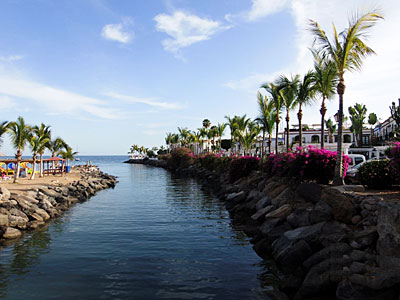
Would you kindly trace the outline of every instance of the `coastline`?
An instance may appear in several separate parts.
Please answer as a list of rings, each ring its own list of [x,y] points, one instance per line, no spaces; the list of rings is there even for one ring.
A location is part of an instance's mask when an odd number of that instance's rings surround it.
[[[244,231],[251,239],[255,252],[262,258],[273,259],[280,272],[279,291],[274,292],[275,299],[354,299],[397,299],[400,291],[400,220],[398,216],[400,208],[398,193],[393,197],[385,197],[379,193],[366,191],[362,186],[343,186],[337,187],[313,183],[288,181],[281,178],[266,179],[262,172],[257,171],[230,184],[226,174],[219,174],[192,165],[186,168],[169,170],[179,175],[197,177],[206,189],[210,190],[223,201],[233,221],[242,226]],[[147,160],[126,161],[169,169],[165,161]]]
[[[74,166],[71,172],[63,176],[49,176],[36,179],[32,181],[28,179],[20,179],[18,183],[4,182],[0,183],[0,242],[17,238],[21,236],[22,231],[35,229],[44,225],[51,219],[61,216],[63,211],[67,210],[74,204],[78,202],[84,202],[101,190],[109,188],[114,188],[117,182],[116,178],[101,171],[95,166],[88,167],[84,166]]]

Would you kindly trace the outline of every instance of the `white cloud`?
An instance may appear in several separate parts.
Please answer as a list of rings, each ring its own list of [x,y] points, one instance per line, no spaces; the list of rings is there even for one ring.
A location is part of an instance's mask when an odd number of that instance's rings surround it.
[[[10,62],[20,60],[24,58],[24,56],[22,55],[9,55],[7,56],[0,56],[0,61],[6,62]]]
[[[104,101],[94,98],[84,96],[74,93],[56,88],[29,80],[16,79],[1,75],[0,78],[0,101],[6,103],[10,97],[20,98],[34,101],[40,105],[44,111],[51,114],[68,115],[75,117],[87,117],[88,115],[105,119],[115,119],[123,117],[123,113],[107,105]]]
[[[101,33],[102,37],[109,40],[116,41],[121,43],[126,44],[131,42],[134,36],[134,34],[135,33],[126,31],[126,27],[131,24],[131,23],[130,19],[125,19],[122,23],[114,24],[108,24],[104,26]]]
[[[176,11],[173,15],[161,14],[158,15],[153,19],[157,22],[156,27],[157,31],[164,32],[168,34],[171,38],[165,39],[161,42],[165,50],[176,54],[180,49],[202,41],[208,40],[219,31],[228,29],[231,27],[224,26],[218,21],[214,21],[207,18],[201,18],[195,15],[188,14],[182,11]]]
[[[176,103],[171,103],[167,102],[157,101],[155,99],[149,98],[140,98],[132,96],[122,95],[117,93],[109,92],[110,93],[105,93],[105,95],[116,99],[125,101],[133,103],[142,103],[150,106],[159,108],[164,109],[179,109],[183,107],[180,104]]]
[[[252,5],[250,10],[246,13],[246,17],[248,21],[255,21],[260,19],[268,15],[272,14],[281,10],[286,6],[287,0],[252,0]]]

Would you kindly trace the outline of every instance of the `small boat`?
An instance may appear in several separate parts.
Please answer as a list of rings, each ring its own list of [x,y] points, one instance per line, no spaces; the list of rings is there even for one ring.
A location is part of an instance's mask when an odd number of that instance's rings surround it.
[[[73,159],[76,161],[80,161],[80,158],[76,157],[78,158]]]

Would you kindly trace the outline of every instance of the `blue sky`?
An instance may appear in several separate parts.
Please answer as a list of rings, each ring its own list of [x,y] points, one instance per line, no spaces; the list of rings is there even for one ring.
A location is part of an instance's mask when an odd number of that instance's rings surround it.
[[[199,128],[203,119],[208,118],[212,123],[223,122],[225,115],[247,115],[253,118],[257,115],[256,96],[258,87],[264,82],[273,80],[277,75],[304,74],[313,64],[308,48],[313,40],[306,28],[308,18],[316,19],[328,32],[333,21],[339,29],[345,28],[350,11],[375,7],[378,2],[355,0],[350,1],[294,0],[154,0],[150,1],[62,0],[1,0],[0,5],[0,103],[1,119],[13,121],[21,114],[30,125],[44,123],[52,126],[53,136],[61,136],[81,154],[125,154],[133,143],[149,147],[163,145],[165,132],[175,132],[177,127]],[[399,97],[397,76],[400,65],[400,41],[393,38],[400,27],[400,4],[395,0],[385,0],[378,3],[386,19],[372,30],[369,45],[379,54],[366,59],[363,72],[345,75],[347,87],[345,98],[346,107],[357,102],[366,104],[369,112],[376,112],[381,119],[389,117],[389,103]],[[305,109],[305,123],[319,123],[318,104]],[[10,155],[15,153],[6,137],[0,151]],[[337,111],[337,99],[328,104],[328,117]],[[297,122],[293,114],[292,123]]]

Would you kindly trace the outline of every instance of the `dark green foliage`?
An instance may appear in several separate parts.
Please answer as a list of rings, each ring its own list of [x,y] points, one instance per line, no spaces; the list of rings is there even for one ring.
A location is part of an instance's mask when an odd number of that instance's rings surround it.
[[[214,171],[220,174],[223,173],[227,172],[228,170],[229,165],[232,159],[231,157],[220,157],[216,155],[212,154],[205,154],[207,155],[197,157],[196,159],[197,165],[206,169],[210,171]]]
[[[234,182],[239,179],[247,176],[254,170],[259,170],[260,168],[260,158],[256,157],[246,156],[236,159],[234,159],[230,162],[228,170],[229,174],[229,180],[230,182]]]
[[[172,170],[176,170],[180,168],[186,168],[190,165],[193,164],[193,154],[192,154],[190,149],[186,148],[177,148],[171,152],[171,156],[167,161],[167,167]]]
[[[227,139],[223,139],[221,142],[221,148],[227,150],[229,150],[231,148],[232,144],[231,140]]]
[[[362,184],[372,189],[383,189],[391,187],[394,183],[394,179],[391,168],[390,160],[383,160],[379,161],[373,161],[365,163],[361,166],[358,171],[361,184]]]

